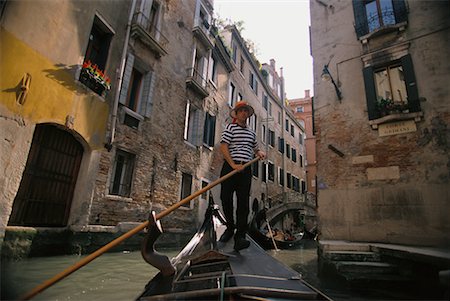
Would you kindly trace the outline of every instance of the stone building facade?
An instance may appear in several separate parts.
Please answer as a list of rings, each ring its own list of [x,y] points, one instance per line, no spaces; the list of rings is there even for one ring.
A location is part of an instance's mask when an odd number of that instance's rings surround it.
[[[448,1],[328,1],[310,0],[312,53],[314,60],[314,82],[315,122],[317,131],[318,195],[320,226],[320,238],[325,239],[360,241],[370,241],[399,244],[441,246],[450,246],[450,230],[447,216],[450,209],[449,188],[450,173],[449,164],[449,98],[450,66],[448,61],[450,9]]]
[[[316,184],[317,163],[316,156],[316,139],[314,131],[313,108],[313,98],[310,94],[310,90],[305,90],[305,98],[292,99],[288,100],[290,109],[293,111],[294,115],[297,119],[305,129],[305,136],[303,142],[306,148],[306,156],[305,160],[306,172],[306,186],[307,192],[315,195],[317,187]]]
[[[270,198],[283,198],[285,190],[300,200],[305,172],[297,158],[304,156],[304,149],[299,142],[304,130],[291,114],[285,110],[282,76],[277,75],[274,60],[263,75],[258,61],[248,50],[242,37],[234,26],[219,29],[213,24],[213,0],[179,1],[149,0],[120,1],[112,5],[107,1],[80,1],[51,2],[52,10],[43,2],[8,1],[2,8],[2,74],[1,93],[2,134],[1,152],[2,172],[1,234],[19,232],[40,233],[59,232],[70,246],[61,250],[84,252],[92,249],[96,234],[114,236],[147,220],[150,211],[160,212],[218,179],[223,159],[218,150],[221,132],[230,120],[229,112],[237,100],[246,99],[255,107],[256,114],[249,123],[256,131],[262,147],[268,150],[268,162],[255,163],[251,201],[257,200],[260,208]],[[183,206],[161,221],[166,232],[189,238],[189,234],[195,231],[204,214],[210,194],[219,205],[220,184]],[[43,17],[32,18],[39,11]],[[26,243],[33,244],[33,236]],[[44,175],[44,184],[38,181]]]

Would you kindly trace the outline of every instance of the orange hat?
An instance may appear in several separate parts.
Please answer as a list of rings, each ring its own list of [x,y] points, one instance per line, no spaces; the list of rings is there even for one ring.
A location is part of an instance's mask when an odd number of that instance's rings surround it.
[[[251,106],[245,101],[240,101],[236,103],[234,107],[230,112],[230,116],[233,118],[235,118],[237,117],[236,112],[238,109],[246,107],[249,111],[249,116],[253,115],[254,114],[254,110],[252,106]]]

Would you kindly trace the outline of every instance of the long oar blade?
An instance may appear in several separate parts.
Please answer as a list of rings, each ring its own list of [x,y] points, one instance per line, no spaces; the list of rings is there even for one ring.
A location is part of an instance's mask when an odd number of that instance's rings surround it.
[[[82,267],[95,259],[104,253],[127,239],[143,230],[148,224],[148,220],[112,241],[106,245],[100,248],[75,264],[39,285],[21,298],[19,300],[28,300],[54,284]],[[201,189],[173,205],[156,215],[156,221],[164,217],[183,205],[207,191],[240,171],[238,170],[234,170]],[[260,159],[256,158],[244,164],[242,168],[246,168]]]

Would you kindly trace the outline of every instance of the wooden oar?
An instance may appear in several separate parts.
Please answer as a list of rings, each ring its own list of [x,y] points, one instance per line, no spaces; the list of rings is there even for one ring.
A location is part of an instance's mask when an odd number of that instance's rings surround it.
[[[145,228],[149,222],[147,221],[131,230],[102,247],[97,250],[75,264],[39,285],[37,286],[24,296],[19,299],[21,300],[28,300],[52,285],[79,269],[118,244],[136,234]],[[187,197],[183,199],[156,215],[156,220],[159,220],[172,212],[181,206],[185,204],[227,179],[234,175],[234,174],[247,167],[260,159],[258,157],[244,164],[240,170],[234,170]]]
[[[275,251],[279,251],[276,244],[273,234],[270,224],[267,219],[266,217],[266,221],[268,228],[271,239],[275,249]]]

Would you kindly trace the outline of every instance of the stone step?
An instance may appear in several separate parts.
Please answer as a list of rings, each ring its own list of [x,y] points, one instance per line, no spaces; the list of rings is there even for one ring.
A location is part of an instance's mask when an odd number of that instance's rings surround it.
[[[327,259],[333,261],[347,261],[368,262],[379,262],[380,260],[380,256],[379,254],[375,252],[359,251],[328,251],[330,252],[326,252],[322,255]]]
[[[370,252],[371,250],[370,245],[369,245],[365,243],[355,243],[343,241],[330,241],[322,240],[320,241],[319,242],[319,246],[323,252],[340,251],[345,251],[366,252]]]
[[[409,277],[404,275],[397,274],[373,273],[369,274],[351,273],[340,273],[346,280],[355,283],[359,282],[360,283],[369,282],[367,281],[374,282],[389,282],[390,284],[397,283],[404,283],[411,282],[413,277]]]
[[[335,262],[336,269],[338,272],[343,274],[348,273],[352,273],[364,275],[371,274],[398,274],[398,266],[387,263],[381,262],[367,262],[345,261]]]

